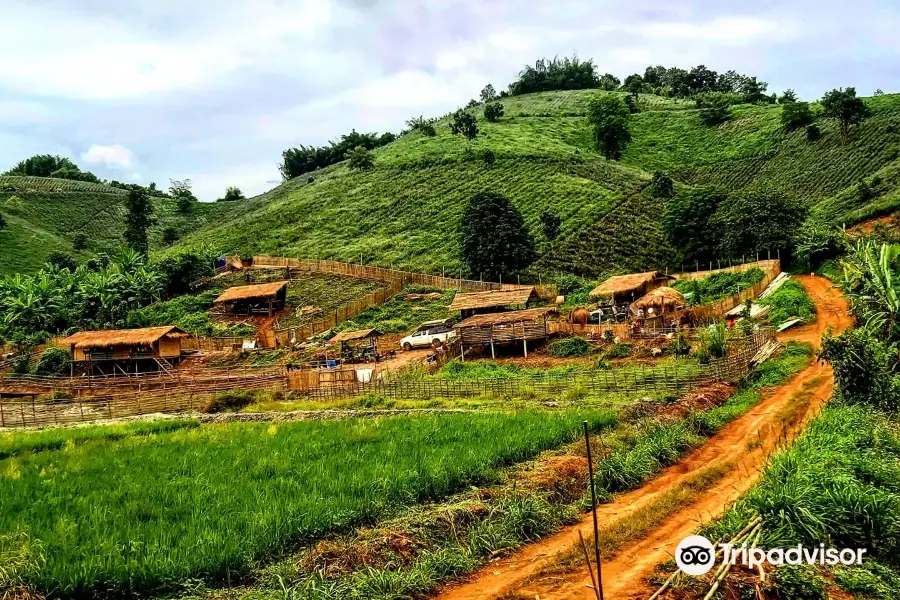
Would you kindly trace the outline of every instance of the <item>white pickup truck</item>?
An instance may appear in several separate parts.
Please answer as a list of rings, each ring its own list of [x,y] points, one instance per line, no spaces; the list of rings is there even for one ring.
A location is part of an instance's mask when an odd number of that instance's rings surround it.
[[[441,320],[422,323],[415,332],[401,339],[399,343],[402,348],[407,351],[416,348],[430,347],[441,343],[448,342],[456,337],[456,333],[450,320]]]

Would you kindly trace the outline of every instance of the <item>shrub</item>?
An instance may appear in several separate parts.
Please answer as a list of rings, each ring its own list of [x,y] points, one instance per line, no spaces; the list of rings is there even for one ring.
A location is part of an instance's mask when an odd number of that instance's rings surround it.
[[[11,362],[12,373],[21,375],[30,373],[30,366],[31,362],[29,354],[22,354],[13,358]]]
[[[724,322],[719,322],[700,330],[698,334],[699,342],[704,355],[715,358],[721,358],[725,356],[727,351],[727,346],[726,335],[727,331]]]
[[[490,102],[485,105],[484,112],[485,119],[491,122],[496,122],[504,115],[504,107],[502,103],[496,102]]]
[[[806,127],[806,139],[811,142],[818,141],[821,137],[821,131],[819,127],[815,124],[811,124]]]
[[[63,349],[51,347],[46,349],[41,355],[35,367],[34,372],[36,375],[47,376],[55,376],[68,374],[70,370],[71,360],[69,352]]]
[[[461,109],[455,112],[449,125],[452,134],[457,135],[462,135],[469,140],[473,140],[477,136],[479,131],[476,119],[473,115]]]
[[[602,356],[603,359],[616,359],[627,358],[632,355],[633,347],[632,343],[618,343],[620,344],[615,344],[605,350]]]
[[[495,154],[489,147],[483,151],[482,158],[486,166],[490,166],[494,164],[496,160]]]
[[[87,246],[88,240],[86,234],[80,232],[75,234],[72,238],[72,246],[74,251],[80,251],[84,250]]]
[[[799,318],[808,323],[815,316],[815,307],[802,284],[795,280],[788,280],[768,296],[760,301],[760,304],[773,307],[767,319],[772,325],[777,326],[793,318]]]
[[[812,123],[813,115],[808,103],[804,102],[790,102],[782,106],[781,121],[785,128],[789,130],[794,130]]]
[[[345,157],[349,160],[349,168],[352,170],[370,170],[374,165],[374,158],[371,152],[361,145],[349,150]]]
[[[674,194],[674,187],[672,178],[660,171],[654,171],[650,185],[650,189],[654,196],[662,198],[671,198]]]
[[[825,586],[825,581],[812,565],[790,565],[786,564],[778,567],[775,573],[780,598],[795,600],[827,600],[828,596]]]
[[[213,413],[229,411],[236,411],[251,404],[255,401],[255,394],[247,390],[231,390],[216,395],[204,408],[203,412],[209,413]]]
[[[866,404],[881,408],[895,410],[900,406],[900,378],[893,372],[896,361],[896,355],[887,343],[873,336],[869,331],[860,328],[846,331],[838,336],[825,335],[823,338],[820,356],[831,363],[840,398],[845,402]]]
[[[548,353],[552,356],[562,358],[580,356],[585,356],[591,352],[591,345],[582,337],[575,336],[575,337],[559,339],[550,343],[548,347]]]

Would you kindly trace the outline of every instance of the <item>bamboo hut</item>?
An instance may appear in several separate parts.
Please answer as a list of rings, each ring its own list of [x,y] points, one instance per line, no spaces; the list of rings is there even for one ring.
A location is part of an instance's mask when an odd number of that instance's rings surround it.
[[[341,354],[342,359],[348,362],[355,362],[359,361],[366,362],[373,361],[377,362],[380,358],[378,352],[378,337],[384,335],[379,330],[372,328],[361,330],[340,332],[329,340],[327,344],[340,344]]]
[[[271,316],[285,308],[288,280],[268,283],[231,287],[214,300],[214,304],[223,306],[225,314],[240,315],[264,314]]]
[[[72,357],[72,376],[77,368],[88,375],[127,375],[159,371],[170,372],[174,362],[180,361],[182,353],[181,342],[188,334],[179,328],[171,326],[121,330],[89,331],[78,332],[57,342],[59,346],[70,350]]]
[[[675,311],[684,307],[685,303],[683,295],[678,291],[670,287],[662,286],[651,291],[632,303],[631,307],[633,312],[644,311],[649,315],[656,316]]]
[[[495,344],[521,344],[526,358],[528,350],[528,340],[532,341],[546,339],[549,335],[547,319],[550,314],[558,312],[555,307],[541,307],[521,310],[476,315],[468,318],[456,325],[457,333],[464,354],[466,347],[481,347],[490,346],[492,357],[496,357]]]
[[[460,311],[463,318],[478,314],[491,313],[514,308],[527,308],[530,303],[539,301],[540,298],[534,287],[522,287],[513,289],[470,292],[461,292],[456,294],[449,308],[450,311]]]
[[[614,304],[626,303],[634,300],[661,286],[668,281],[675,278],[661,271],[649,271],[647,272],[614,276],[607,279],[592,290],[589,295],[592,299],[607,300]]]

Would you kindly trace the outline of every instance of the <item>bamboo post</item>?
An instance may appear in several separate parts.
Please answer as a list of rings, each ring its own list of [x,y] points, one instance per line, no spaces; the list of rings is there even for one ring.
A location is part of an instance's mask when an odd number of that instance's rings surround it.
[[[584,419],[583,424],[587,453],[587,457],[589,469],[589,484],[591,493],[594,536],[594,543],[595,557],[597,568],[597,573],[599,596],[600,600],[603,600],[602,573],[602,569],[600,557],[598,533],[597,506],[594,477],[589,435],[588,422]]]

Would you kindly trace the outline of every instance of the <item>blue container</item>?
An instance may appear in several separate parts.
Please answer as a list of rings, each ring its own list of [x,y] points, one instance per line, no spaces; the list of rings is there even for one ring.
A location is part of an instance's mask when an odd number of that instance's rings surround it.
[[[333,359],[326,359],[326,367],[329,368],[336,368],[338,365],[337,360]]]

